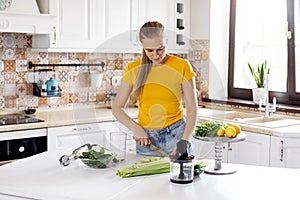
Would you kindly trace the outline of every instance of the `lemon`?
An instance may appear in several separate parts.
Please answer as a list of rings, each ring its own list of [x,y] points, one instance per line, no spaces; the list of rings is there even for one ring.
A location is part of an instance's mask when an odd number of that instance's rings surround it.
[[[225,132],[225,128],[222,126],[221,126],[217,133],[218,136],[220,137],[224,136]]]
[[[241,127],[237,124],[231,124],[231,126],[235,128],[236,132],[236,134],[239,134],[241,131]]]
[[[228,126],[225,130],[225,134],[228,138],[232,138],[236,137],[237,133],[236,135],[236,129],[234,127],[230,125],[231,126]]]

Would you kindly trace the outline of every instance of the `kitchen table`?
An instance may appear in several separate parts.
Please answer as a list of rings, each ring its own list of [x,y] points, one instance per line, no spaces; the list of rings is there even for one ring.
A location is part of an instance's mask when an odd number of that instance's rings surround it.
[[[238,169],[236,173],[228,175],[220,175],[202,174],[194,179],[193,183],[187,184],[181,184],[171,183],[169,179],[169,173],[127,178],[122,178],[116,175],[117,168],[129,165],[140,160],[141,156],[133,154],[128,154],[124,163],[118,164],[106,169],[92,169],[85,166],[78,160],[74,161],[68,166],[64,167],[59,164],[59,157],[70,152],[55,151],[49,152],[50,151],[0,166],[0,199],[8,200],[15,199],[76,200],[92,200],[99,199],[104,200],[111,199],[115,200],[152,199],[158,199],[169,200],[180,199],[197,200],[201,199],[212,200],[251,200],[256,199],[263,200],[270,199],[275,200],[289,199],[287,200],[299,199],[300,195],[299,184],[300,186],[300,170],[246,165],[235,165],[234,167]],[[213,160],[208,160],[208,162],[213,162]]]

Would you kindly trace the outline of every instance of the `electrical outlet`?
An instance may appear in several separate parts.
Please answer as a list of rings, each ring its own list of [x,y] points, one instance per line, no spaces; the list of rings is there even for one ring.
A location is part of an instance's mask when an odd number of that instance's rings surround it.
[[[121,83],[122,76],[113,76],[112,79],[112,86],[119,86]]]

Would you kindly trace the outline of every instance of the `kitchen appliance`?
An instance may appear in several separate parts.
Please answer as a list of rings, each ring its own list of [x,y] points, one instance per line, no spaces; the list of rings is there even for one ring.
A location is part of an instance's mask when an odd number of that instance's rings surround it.
[[[32,117],[24,115],[20,115],[14,114],[16,115],[6,115],[0,116],[0,126],[5,125],[22,124],[31,123],[44,122],[44,120],[39,119]]]
[[[58,89],[59,91],[58,86],[58,81],[54,80],[54,79],[52,76],[47,82],[46,80],[47,90],[47,95],[58,95]]]
[[[2,115],[4,116],[0,116],[0,126],[6,125],[21,124],[26,124],[30,123],[43,122],[44,120],[39,119],[32,117],[31,117],[24,115]]]
[[[185,142],[181,141],[177,143],[177,152],[175,156],[170,158],[170,181],[174,183],[184,184],[193,182],[194,174],[194,157],[193,155],[189,155],[187,151],[189,145]]]
[[[24,158],[40,153],[47,151],[47,133],[46,129],[33,129],[31,130],[14,131],[2,132],[0,134],[0,165],[8,163],[17,159],[21,159]]]
[[[0,165],[10,162],[13,160],[23,158],[43,152],[47,150],[47,136],[46,129],[35,129],[31,130],[16,131],[0,132]],[[33,123],[43,122],[43,120],[28,116],[15,114],[13,115],[6,115],[0,116],[0,126],[20,124]]]

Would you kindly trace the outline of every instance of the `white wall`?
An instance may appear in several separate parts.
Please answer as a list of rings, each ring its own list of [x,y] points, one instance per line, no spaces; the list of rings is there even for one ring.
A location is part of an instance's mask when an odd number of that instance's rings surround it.
[[[191,17],[190,24],[190,35],[192,40],[208,40],[209,38],[210,28],[210,0],[191,0],[190,5],[190,13]]]
[[[209,56],[210,54],[209,67],[209,98],[214,99],[227,98],[228,63],[229,39],[229,12],[230,0],[191,0],[191,29],[190,31],[192,40],[209,40],[210,45],[210,49]]]
[[[210,52],[209,75],[209,98],[214,99],[226,98],[228,89],[227,85],[228,79],[228,70],[229,32],[229,18],[230,0],[210,0]]]

